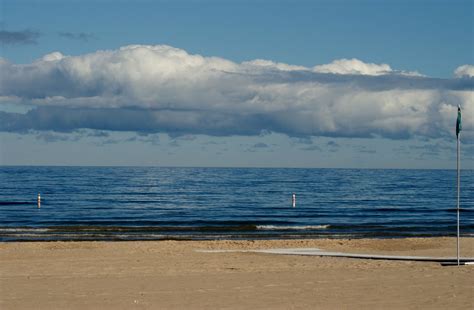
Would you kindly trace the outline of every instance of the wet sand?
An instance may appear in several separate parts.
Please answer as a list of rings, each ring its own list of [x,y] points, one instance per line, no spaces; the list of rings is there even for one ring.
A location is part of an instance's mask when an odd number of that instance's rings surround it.
[[[142,242],[62,242],[0,243],[0,309],[7,309],[380,309],[474,309],[474,266],[446,267],[430,262],[390,261],[306,256],[289,256],[246,252],[205,253],[197,250],[238,250],[280,248],[319,248],[330,251],[399,255],[428,256],[456,256],[456,238],[409,238],[405,239],[303,240],[239,241],[164,241]],[[461,245],[462,255],[474,257],[474,238],[463,238]]]

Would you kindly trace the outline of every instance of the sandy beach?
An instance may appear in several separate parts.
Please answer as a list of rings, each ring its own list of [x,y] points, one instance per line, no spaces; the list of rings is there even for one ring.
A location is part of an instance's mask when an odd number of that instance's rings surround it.
[[[388,261],[341,258],[278,255],[260,253],[238,252],[208,253],[198,250],[238,250],[280,248],[306,248],[313,247],[336,251],[397,255],[440,256],[455,256],[456,239],[452,238],[418,238],[412,239],[302,240],[240,241],[164,241],[142,242],[54,242],[0,243],[0,309],[7,309],[380,309],[474,309],[474,266],[444,267],[432,262]],[[474,256],[474,238],[464,238],[461,243],[463,256]]]

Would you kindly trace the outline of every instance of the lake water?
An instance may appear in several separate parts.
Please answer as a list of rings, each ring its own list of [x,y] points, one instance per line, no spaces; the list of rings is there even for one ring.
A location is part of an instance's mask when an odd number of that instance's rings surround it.
[[[456,170],[294,169],[115,167],[0,167],[0,241],[46,240],[138,240],[193,239],[328,238],[456,236]],[[461,236],[474,236],[474,170],[462,170],[461,189]],[[41,209],[37,207],[37,193],[42,197]],[[292,208],[292,193],[296,193],[296,207]]]

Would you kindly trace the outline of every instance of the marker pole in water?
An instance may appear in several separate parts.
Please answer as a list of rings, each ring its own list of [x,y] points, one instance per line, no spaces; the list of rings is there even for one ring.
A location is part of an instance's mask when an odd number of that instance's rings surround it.
[[[296,207],[296,195],[294,192],[292,195],[292,206],[293,208]]]
[[[41,198],[40,193],[38,193],[37,200],[38,209],[39,208],[41,208]]]

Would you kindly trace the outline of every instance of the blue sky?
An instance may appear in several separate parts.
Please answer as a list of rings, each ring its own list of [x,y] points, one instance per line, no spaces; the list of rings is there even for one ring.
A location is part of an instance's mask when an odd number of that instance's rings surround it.
[[[455,141],[453,137],[456,105],[460,104],[464,112],[463,150],[464,168],[474,168],[473,119],[474,1],[92,1],[0,1],[0,55],[4,60],[0,81],[0,160],[0,164],[228,166],[406,168],[451,168],[455,162]]]
[[[473,1],[467,1],[301,1],[114,1],[103,0],[91,1],[50,1],[2,0],[2,29],[15,30],[31,29],[42,33],[38,44],[27,48],[2,46],[2,56],[15,62],[29,62],[45,54],[59,50],[65,54],[76,55],[103,49],[111,49],[130,44],[166,44],[199,54],[217,56],[240,62],[259,58],[307,66],[330,62],[342,58],[355,58],[374,63],[385,63],[402,70],[417,70],[433,77],[451,77],[454,68],[473,61]],[[85,33],[96,37],[86,42],[72,40],[58,36],[58,32]]]

